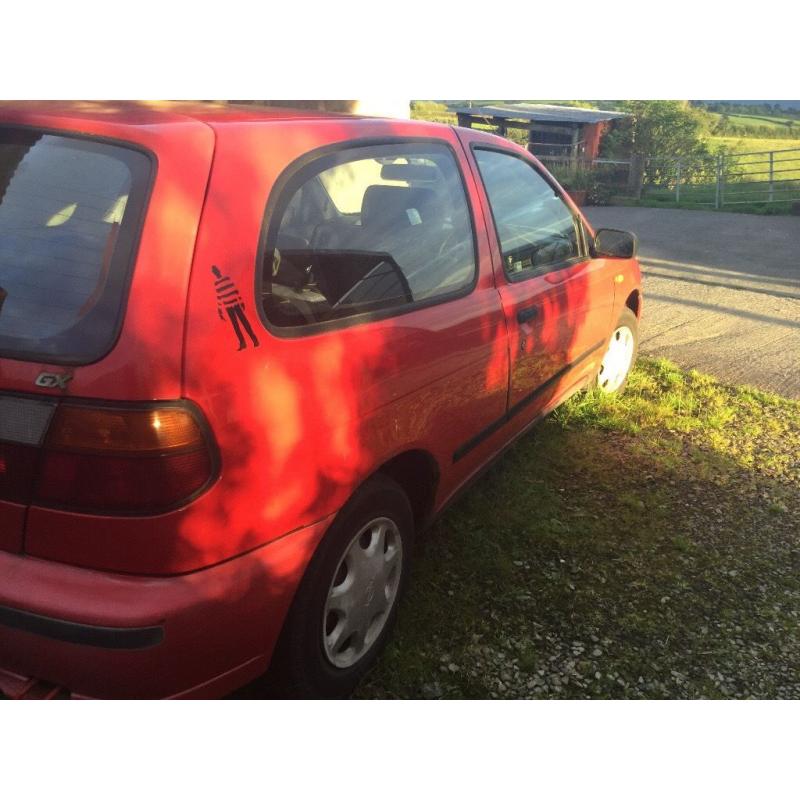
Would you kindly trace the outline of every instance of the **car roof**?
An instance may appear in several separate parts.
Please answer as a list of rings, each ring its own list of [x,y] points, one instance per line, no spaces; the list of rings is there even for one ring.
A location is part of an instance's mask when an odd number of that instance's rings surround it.
[[[71,131],[78,134],[95,135],[115,140],[135,142],[157,153],[166,141],[180,141],[186,134],[187,129],[195,129],[195,135],[202,136],[202,129],[213,135],[240,124],[304,123],[335,123],[355,127],[354,132],[365,123],[374,135],[395,134],[440,138],[451,126],[419,120],[374,117],[306,109],[261,106],[213,101],[0,101],[0,125],[7,125]]]
[[[172,123],[185,122],[189,119],[218,125],[226,123],[307,119],[367,119],[371,117],[316,110],[231,103],[218,101],[49,101],[0,101],[0,116],[22,114],[44,115],[62,119],[105,121],[120,125],[160,125]]]

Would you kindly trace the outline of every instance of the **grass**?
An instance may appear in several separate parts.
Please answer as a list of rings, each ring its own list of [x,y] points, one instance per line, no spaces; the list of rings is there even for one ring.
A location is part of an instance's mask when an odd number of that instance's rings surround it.
[[[785,117],[769,115],[747,114],[739,114],[731,113],[726,115],[730,125],[747,132],[761,133],[772,130],[778,131],[790,137],[800,136],[800,120],[796,117]],[[707,112],[716,121],[720,121],[724,115],[716,112]]]
[[[724,148],[729,152],[743,156],[736,159],[726,159],[726,166],[730,174],[724,184],[721,210],[771,215],[791,213],[792,202],[800,198],[800,141],[793,142],[789,139],[731,139],[718,137],[711,140],[712,150]],[[709,171],[702,183],[681,185],[680,205],[675,205],[675,188],[645,187],[642,201],[634,204],[661,207],[702,208],[713,208],[716,191],[714,175]],[[765,203],[769,196],[769,156],[763,151],[776,151],[774,157],[774,197],[777,202]],[[751,152],[757,155],[746,156]]]
[[[708,139],[712,150],[717,151],[723,148],[732,153],[742,153],[774,151],[794,149],[800,149],[800,142],[792,139],[782,138],[741,137],[713,136]]]
[[[401,608],[396,635],[380,662],[359,688],[359,697],[556,697],[581,698],[606,697],[800,697],[800,405],[747,387],[730,388],[701,373],[684,371],[664,360],[641,360],[623,397],[609,398],[592,393],[575,396],[520,442],[436,524],[420,545],[410,592]]]
[[[412,119],[422,120],[432,122],[439,122],[444,124],[453,125],[457,125],[457,118],[455,113],[451,112],[445,104],[432,101],[412,101],[411,114]]]

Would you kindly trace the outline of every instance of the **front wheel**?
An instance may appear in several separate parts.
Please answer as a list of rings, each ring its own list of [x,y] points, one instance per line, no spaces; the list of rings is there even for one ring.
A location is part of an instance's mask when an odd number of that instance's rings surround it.
[[[630,309],[626,308],[621,315],[611,336],[597,376],[597,386],[600,391],[607,394],[620,394],[624,389],[638,352],[638,321],[635,314]]]

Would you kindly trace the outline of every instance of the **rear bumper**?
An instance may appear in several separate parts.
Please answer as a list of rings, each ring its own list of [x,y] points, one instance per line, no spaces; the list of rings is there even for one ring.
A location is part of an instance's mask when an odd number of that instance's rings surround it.
[[[155,578],[111,574],[0,552],[0,690],[10,695],[25,694],[25,686],[44,684],[59,688],[59,696],[106,698],[220,697],[265,671],[290,603],[307,564],[330,521],[326,519],[220,565],[177,577]]]

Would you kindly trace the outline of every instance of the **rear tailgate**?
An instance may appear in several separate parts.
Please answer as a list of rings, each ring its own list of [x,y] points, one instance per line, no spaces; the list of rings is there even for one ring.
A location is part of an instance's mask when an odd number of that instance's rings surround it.
[[[60,510],[31,507],[37,468],[37,453],[59,397],[114,401],[144,401],[179,398],[182,394],[182,352],[186,295],[193,251],[214,149],[214,134],[208,126],[182,116],[142,110],[110,114],[63,105],[55,107],[0,104],[0,549],[21,552],[24,530],[35,539],[39,528],[57,529],[72,516]]]

